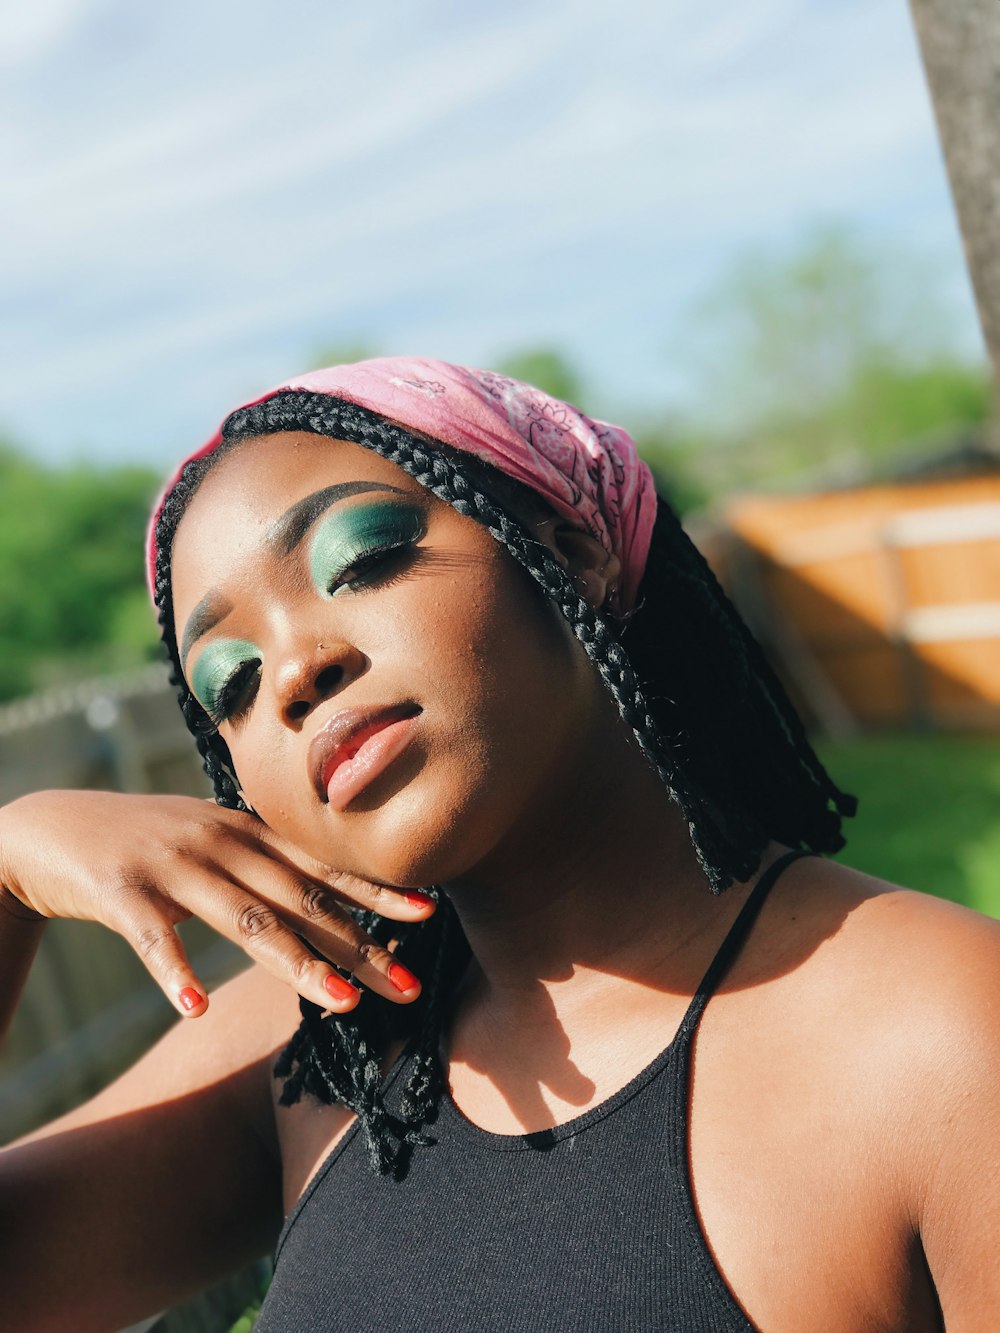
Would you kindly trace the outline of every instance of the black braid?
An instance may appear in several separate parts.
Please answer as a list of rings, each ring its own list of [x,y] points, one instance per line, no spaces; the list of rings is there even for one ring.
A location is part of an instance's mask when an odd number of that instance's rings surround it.
[[[230,415],[215,453],[189,463],[167,500],[157,525],[156,603],[182,710],[195,737],[220,805],[244,810],[228,751],[188,689],[179,665],[170,591],[170,549],[177,525],[199,483],[220,457],[244,440],[286,430],[303,430],[356,443],[393,462],[451,507],[483,524],[558,607],[595,666],[637,742],[685,817],[697,858],[714,892],[752,876],[770,840],[822,852],[840,849],[840,816],[854,813],[855,801],[835,787],[810,746],[803,727],[757,644],[665,501],[660,504],[638,608],[623,628],[589,605],[551,553],[501,501],[517,485],[456,451],[422,438],[362,407],[303,391],[287,391]],[[367,913],[356,915],[378,939],[399,938],[397,953],[426,978],[421,998],[403,1011],[366,996],[349,1015],[323,1018],[316,1006],[301,1000],[302,1023],[279,1060],[274,1073],[285,1080],[282,1102],[296,1102],[303,1093],[350,1107],[362,1122],[374,1168],[383,1173],[404,1170],[408,1145],[430,1142],[422,1128],[434,1121],[444,1077],[438,1046],[451,995],[468,959],[468,946],[450,905],[443,899],[432,919],[410,928]],[[409,1037],[410,1072],[398,1119],[387,1112],[382,1095],[379,1056],[393,1036]]]

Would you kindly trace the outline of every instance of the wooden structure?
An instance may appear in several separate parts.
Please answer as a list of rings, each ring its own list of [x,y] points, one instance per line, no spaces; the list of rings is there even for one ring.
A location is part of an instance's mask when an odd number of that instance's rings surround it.
[[[129,1064],[176,1016],[128,944],[98,924],[57,920],[47,927],[25,994],[0,1057],[0,1139],[7,1140],[56,1115],[97,1090]],[[181,717],[165,668],[157,666],[119,678],[88,682],[26,698],[0,708],[0,801],[7,802],[30,791],[46,788],[94,788],[144,792],[155,791],[208,795],[208,787],[194,746]],[[209,982],[231,972],[240,955],[199,921],[184,926],[185,939]]]
[[[862,727],[1000,728],[1000,463],[966,475],[798,495],[748,495],[731,500],[725,511],[725,537],[712,543],[722,578],[771,655],[799,705],[813,721],[835,736]]]
[[[0,1056],[0,1142],[5,1142],[91,1096],[136,1059],[177,1017],[129,945],[99,924],[62,920],[49,923],[10,1033]],[[163,667],[152,667],[119,678],[96,680],[26,698],[0,708],[0,802],[36,789],[58,787],[208,795],[208,783]],[[221,1333],[259,1295],[270,1265],[263,1260],[209,1290],[191,1302],[123,1333]],[[244,954],[194,919],[180,929],[199,976],[212,988],[243,966]]]

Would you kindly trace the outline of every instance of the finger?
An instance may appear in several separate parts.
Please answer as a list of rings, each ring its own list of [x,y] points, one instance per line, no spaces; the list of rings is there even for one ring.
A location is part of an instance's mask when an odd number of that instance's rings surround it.
[[[298,937],[300,931],[288,924],[270,902],[231,880],[216,874],[191,875],[184,892],[184,905],[278,979],[291,986],[300,995],[322,1008],[343,1013],[355,1008],[361,992],[332,967],[332,963],[352,969],[338,957],[317,958]],[[350,949],[340,950],[346,957]]]
[[[240,885],[250,903],[269,910],[296,936],[303,936],[334,964],[352,974],[358,982],[386,998],[407,1004],[420,994],[420,981],[354,920],[329,887],[307,878],[281,862],[270,858],[258,857],[252,862],[254,880]],[[272,929],[275,922],[269,919],[259,921],[259,910],[250,912],[252,928],[259,933]],[[227,865],[227,879],[236,880],[233,865]]]
[[[417,889],[402,889],[368,880],[317,861],[282,839],[264,824],[258,824],[250,833],[251,843],[264,844],[264,853],[271,860],[276,861],[330,889],[342,901],[352,906],[375,912],[389,919],[410,922],[426,919],[436,908],[436,899],[430,894]],[[252,883],[252,875],[245,880],[241,874],[237,877],[247,884]]]
[[[420,995],[420,980],[346,914],[345,904],[363,907],[412,922],[426,919],[437,906],[430,894],[399,891],[323,866],[297,851],[297,857],[336,880],[337,887],[309,876],[287,860],[260,831],[246,829],[245,836],[226,846],[225,864],[203,869],[201,878],[214,887],[200,902],[191,897],[192,881],[188,872],[183,890],[173,896],[207,921],[251,956],[269,966],[257,951],[281,935],[273,916],[285,927],[284,940],[293,939],[299,952],[305,947],[295,938],[302,934],[329,960],[354,975],[364,985],[394,1002],[409,1003]],[[218,882],[237,887],[246,895],[237,909],[236,925],[216,915],[219,911]],[[327,974],[326,985],[338,992],[337,977]],[[264,904],[272,908],[272,917],[261,913]],[[306,968],[307,949],[298,965]],[[282,976],[274,966],[268,969]]]
[[[329,888],[303,878],[286,868],[273,863],[267,883],[253,888],[275,908],[281,917],[297,933],[303,935],[333,962],[353,974],[357,981],[386,998],[398,1002],[409,1003],[420,994],[420,980],[349,916]]]
[[[134,950],[176,1010],[184,1017],[197,1018],[206,1012],[209,1002],[206,988],[192,968],[183,944],[176,932],[174,924],[168,917],[147,912],[118,929]]]
[[[345,872],[336,871],[328,867],[317,866],[317,872],[312,877],[327,886],[337,898],[350,905],[374,912],[386,918],[407,923],[427,919],[436,910],[437,902],[429,893],[415,889],[401,889],[376,883]]]

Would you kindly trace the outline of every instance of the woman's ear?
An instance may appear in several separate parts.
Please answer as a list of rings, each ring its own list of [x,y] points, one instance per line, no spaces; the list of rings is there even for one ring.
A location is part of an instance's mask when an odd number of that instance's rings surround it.
[[[554,517],[535,525],[536,534],[552,552],[559,564],[570,574],[583,597],[595,609],[600,609],[616,587],[621,573],[621,563],[616,555],[607,551],[595,537],[585,531]]]

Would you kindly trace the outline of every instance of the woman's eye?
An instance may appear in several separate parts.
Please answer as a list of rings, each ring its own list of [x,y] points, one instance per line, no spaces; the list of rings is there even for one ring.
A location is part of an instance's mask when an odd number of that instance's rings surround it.
[[[230,721],[248,710],[253,701],[259,683],[261,663],[258,659],[246,663],[230,676],[223,686],[208,712],[217,726],[226,721]]]
[[[222,640],[209,644],[199,656],[191,676],[191,689],[216,727],[246,711],[252,703],[259,681],[261,657],[258,649],[250,642],[234,640]]]
[[[332,513],[318,527],[311,543],[309,557],[311,575],[314,586],[325,596],[334,596],[349,589],[356,590],[387,578],[403,564],[425,532],[424,511],[412,506],[383,502],[376,504],[361,505]]]
[[[412,548],[407,544],[387,546],[366,553],[357,557],[349,568],[338,573],[332,580],[326,590],[331,596],[360,584],[377,581],[381,577],[387,575]]]

